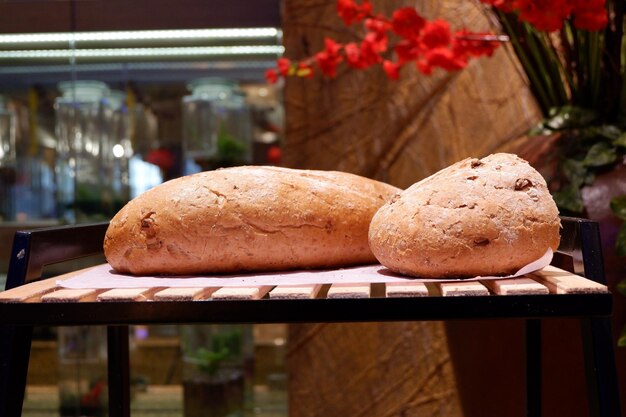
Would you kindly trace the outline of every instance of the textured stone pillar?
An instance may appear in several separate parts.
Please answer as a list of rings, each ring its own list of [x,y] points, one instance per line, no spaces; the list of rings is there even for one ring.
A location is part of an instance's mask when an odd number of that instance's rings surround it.
[[[519,145],[519,138],[541,116],[508,48],[500,48],[493,57],[473,61],[465,71],[449,74],[439,70],[427,78],[413,68],[404,68],[399,81],[390,81],[379,67],[360,72],[342,66],[336,78],[288,79],[285,86],[286,123],[285,164],[291,167],[348,171],[405,187],[460,159],[470,156],[481,157],[498,150],[512,149]],[[396,416],[462,416],[462,412],[444,325],[438,322],[418,323],[352,324],[313,324],[289,326],[290,416],[346,416],[373,417]],[[357,27],[346,28],[335,14],[335,0],[283,0],[283,29],[287,58],[300,59],[322,49],[325,35],[344,43],[358,38]],[[387,14],[397,7],[414,4],[428,18],[445,17],[456,28],[464,27],[477,31],[490,30],[492,22],[477,2],[456,0],[408,2],[373,0],[374,8]]]

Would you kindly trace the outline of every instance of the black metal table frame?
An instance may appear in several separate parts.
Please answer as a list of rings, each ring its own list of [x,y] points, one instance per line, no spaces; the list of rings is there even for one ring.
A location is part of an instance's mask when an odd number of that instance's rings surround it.
[[[522,318],[526,320],[525,334],[526,362],[526,416],[541,416],[541,319],[552,317],[571,317],[581,319],[590,415],[604,417],[621,416],[612,337],[609,317],[612,309],[611,294],[537,295],[457,297],[279,300],[179,302],[41,303],[0,304],[0,416],[16,417],[21,415],[29,359],[33,325],[107,325],[108,340],[109,416],[130,417],[130,402],[128,332],[130,324],[207,323],[293,323],[401,321]],[[11,289],[40,278],[45,265],[102,252],[102,240],[107,223],[91,225],[58,227],[16,233],[10,261],[6,289]],[[559,253],[572,258],[574,273],[605,284],[598,223],[581,219],[563,218],[563,230]]]

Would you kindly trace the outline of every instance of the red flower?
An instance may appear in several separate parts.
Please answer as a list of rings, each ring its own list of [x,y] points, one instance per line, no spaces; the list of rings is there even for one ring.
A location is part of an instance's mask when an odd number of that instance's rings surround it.
[[[565,20],[571,15],[573,7],[569,0],[516,0],[516,6],[519,11],[519,18],[531,24],[539,30],[551,32],[556,31],[561,29]]]
[[[358,69],[362,69],[366,67],[365,63],[361,59],[360,48],[356,43],[352,42],[345,45],[344,49],[347,63],[352,67]]]
[[[462,69],[467,66],[467,61],[460,56],[454,54],[452,50],[444,47],[430,49],[424,53],[424,58],[418,61],[418,69],[425,74],[431,74],[433,67],[439,67],[447,71],[454,71]]]
[[[592,31],[596,31],[603,30],[607,26],[608,22],[608,17],[606,13],[602,14],[590,13],[580,13],[575,15],[574,20],[574,26],[580,29]]]
[[[404,63],[415,60],[420,56],[421,52],[420,46],[417,41],[413,40],[406,39],[401,41],[395,46],[394,50],[398,56],[398,60],[400,63]]]
[[[365,25],[369,31],[365,37],[365,41],[371,43],[371,47],[378,52],[385,52],[387,49],[387,44],[388,40],[387,33],[390,29],[391,25],[383,20],[367,19]]]
[[[605,0],[573,0],[573,6],[574,24],[575,28],[592,31],[596,31],[604,29],[608,23],[608,18],[607,11],[605,7]]]
[[[267,69],[265,73],[265,78],[269,84],[275,84],[278,80],[278,75],[275,69]]]
[[[382,58],[379,54],[381,45],[374,40],[366,38],[361,44],[360,47],[360,59],[362,68],[366,68],[382,61]],[[385,46],[386,49],[386,43]]]
[[[339,52],[341,50],[342,46],[330,38],[325,38],[325,49],[315,55],[316,62],[322,72],[326,75],[332,78],[336,75],[336,69],[339,64],[343,59]]]
[[[349,26],[354,23],[361,21],[371,14],[372,10],[372,7],[369,0],[364,0],[362,4],[358,5],[354,0],[337,0],[337,13],[347,26]]]
[[[401,37],[410,39],[417,38],[420,34],[426,23],[425,19],[419,15],[415,9],[411,7],[404,7],[395,11],[392,16],[392,28],[395,33]]]
[[[400,63],[396,63],[386,60],[383,63],[383,69],[388,77],[389,78],[395,80],[399,79],[399,71],[401,67]]]
[[[368,48],[369,48],[378,53],[385,52],[387,49],[387,37],[386,33],[369,32],[365,36],[363,43],[369,44]]]
[[[510,13],[514,11],[515,7],[516,0],[481,0],[483,3],[491,5],[501,10],[506,13]]]
[[[288,76],[291,68],[291,62],[289,59],[285,58],[280,58],[277,60],[277,64],[278,72],[283,76]]]
[[[438,19],[431,22],[427,22],[422,32],[421,42],[423,49],[430,49],[448,46],[451,41],[451,35],[449,23],[444,20]]]

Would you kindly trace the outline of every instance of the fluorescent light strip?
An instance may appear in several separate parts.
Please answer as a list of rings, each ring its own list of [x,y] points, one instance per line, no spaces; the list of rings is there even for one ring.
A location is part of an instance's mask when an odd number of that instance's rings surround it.
[[[274,67],[276,63],[272,60],[250,61],[223,61],[159,62],[110,63],[90,64],[79,64],[75,68],[68,64],[56,65],[47,65],[43,66],[39,65],[17,66],[0,66],[0,76],[5,75],[12,75],[58,73],[65,73],[74,69],[80,72],[125,71],[151,71],[166,70],[170,71],[187,70],[196,70],[200,71],[220,69],[265,69]]]
[[[284,47],[276,45],[261,45],[259,46],[232,46],[198,47],[146,48],[118,48],[102,49],[48,50],[30,50],[0,51],[0,60],[21,59],[29,59],[76,58],[107,58],[173,56],[221,56],[244,55],[281,55],[284,51]]]
[[[0,36],[0,44],[25,43],[38,43],[80,41],[129,41],[133,40],[202,39],[242,39],[276,37],[281,36],[282,32],[278,29],[274,28],[235,28],[231,29],[199,29],[177,30],[154,30],[132,31],[71,32],[49,33],[5,34]]]

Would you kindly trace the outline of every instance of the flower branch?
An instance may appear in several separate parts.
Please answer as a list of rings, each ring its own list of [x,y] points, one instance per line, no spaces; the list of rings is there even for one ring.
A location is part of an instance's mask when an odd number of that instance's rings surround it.
[[[340,43],[328,37],[324,42],[325,48],[313,56],[295,62],[287,58],[278,59],[277,68],[266,71],[266,78],[272,84],[280,78],[289,76],[312,77],[318,71],[331,79],[336,76],[339,65],[345,62],[349,67],[363,70],[380,64],[389,79],[398,79],[401,67],[413,63],[422,74],[431,74],[436,67],[449,71],[461,70],[466,67],[470,59],[482,56],[491,56],[499,43],[509,40],[507,36],[490,33],[471,32],[465,29],[452,31],[448,22],[442,19],[427,20],[411,7],[405,7],[395,10],[390,17],[375,13],[370,2],[366,0],[359,4],[354,0],[339,0],[337,4],[337,13],[347,27],[359,23],[363,25],[364,35],[360,42]],[[390,40],[395,43],[390,46]]]

